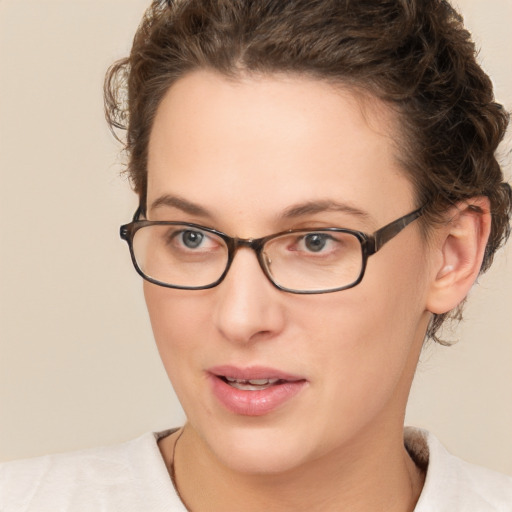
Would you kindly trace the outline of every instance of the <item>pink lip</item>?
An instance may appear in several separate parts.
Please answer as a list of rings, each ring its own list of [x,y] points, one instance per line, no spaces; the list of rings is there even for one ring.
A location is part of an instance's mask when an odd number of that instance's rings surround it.
[[[272,368],[258,367],[239,368],[232,366],[219,366],[208,369],[213,394],[222,405],[232,413],[247,416],[259,416],[268,414],[286,403],[304,388],[307,382],[304,378],[286,373]],[[228,377],[240,380],[267,379],[279,379],[278,383],[261,390],[242,390],[231,386],[221,377]]]

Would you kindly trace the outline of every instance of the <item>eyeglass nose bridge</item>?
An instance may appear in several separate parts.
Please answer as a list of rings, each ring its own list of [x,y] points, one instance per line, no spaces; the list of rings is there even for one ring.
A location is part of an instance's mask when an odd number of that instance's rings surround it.
[[[224,272],[216,283],[217,284],[221,283],[224,279],[229,271],[236,255],[239,249],[243,247],[246,248],[251,249],[255,254],[260,267],[266,277],[275,288],[282,289],[273,279],[270,273],[268,266],[271,262],[271,260],[263,251],[265,243],[271,237],[255,238],[238,238],[226,237],[225,240],[228,246],[228,261]]]

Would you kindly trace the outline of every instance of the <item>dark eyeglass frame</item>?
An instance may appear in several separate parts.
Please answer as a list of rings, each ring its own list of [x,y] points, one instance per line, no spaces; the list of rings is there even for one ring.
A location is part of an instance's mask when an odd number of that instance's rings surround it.
[[[362,256],[361,272],[355,281],[345,286],[323,290],[298,290],[287,288],[275,282],[268,268],[262,251],[266,243],[271,240],[284,235],[307,231],[309,229],[293,229],[280,232],[256,239],[245,239],[233,237],[215,229],[192,223],[169,221],[159,221],[139,220],[143,210],[139,207],[136,211],[131,222],[120,227],[120,237],[128,243],[133,265],[140,276],[151,283],[168,288],[188,290],[201,290],[213,288],[221,283],[227,274],[233,261],[237,251],[241,247],[246,247],[254,250],[261,268],[268,280],[277,288],[283,291],[296,294],[320,294],[340,291],[354,287],[362,281],[365,273],[368,258],[380,250],[384,245],[395,237],[408,225],[423,215],[425,208],[424,206],[391,222],[371,234],[351,229],[330,227],[315,229],[311,229],[311,233],[317,231],[345,233],[355,236],[361,244]],[[133,239],[137,231],[141,228],[152,225],[178,225],[187,226],[214,234],[225,241],[228,251],[228,258],[224,272],[215,282],[204,286],[188,287],[168,284],[157,280],[145,274],[140,268],[136,260],[133,248]]]

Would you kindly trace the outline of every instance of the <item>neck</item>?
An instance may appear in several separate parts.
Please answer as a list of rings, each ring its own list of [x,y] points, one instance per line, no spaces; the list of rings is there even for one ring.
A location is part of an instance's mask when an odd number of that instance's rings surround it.
[[[408,455],[403,445],[403,438],[393,439],[381,435],[378,440],[370,433],[362,433],[361,438],[348,449],[342,448],[292,470],[277,474],[247,474],[234,471],[220,462],[195,433],[191,427],[187,426],[167,440],[167,449],[162,450],[175,474],[175,485],[183,502],[191,512],[238,510],[242,512],[286,512],[290,511],[361,512],[377,511],[396,512],[409,512],[413,510],[423,485],[423,476]]]

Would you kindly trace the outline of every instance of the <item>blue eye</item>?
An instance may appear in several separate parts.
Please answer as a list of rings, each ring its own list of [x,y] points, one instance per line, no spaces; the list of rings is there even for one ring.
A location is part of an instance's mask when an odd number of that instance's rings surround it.
[[[304,236],[304,244],[307,249],[312,252],[319,252],[323,250],[327,244],[332,238],[331,236],[324,234],[316,233],[312,233]]]
[[[182,242],[187,248],[192,249],[198,248],[202,243],[204,238],[204,234],[198,231],[187,230],[182,232],[180,236]]]

